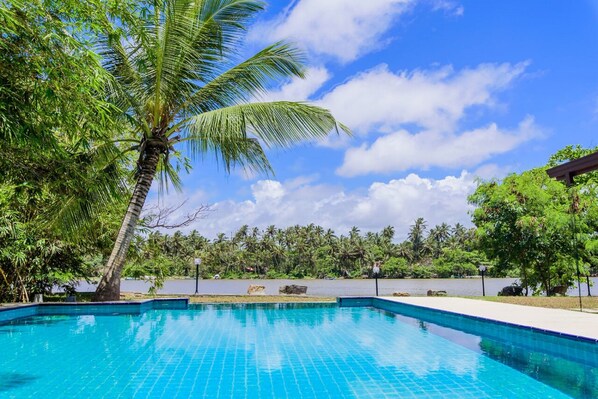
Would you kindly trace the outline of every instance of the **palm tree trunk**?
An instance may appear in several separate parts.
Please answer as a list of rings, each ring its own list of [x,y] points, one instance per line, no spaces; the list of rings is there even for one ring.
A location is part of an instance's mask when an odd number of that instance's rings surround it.
[[[112,251],[104,270],[102,278],[93,297],[93,301],[114,301],[120,299],[120,279],[126,258],[143,206],[155,175],[161,151],[159,147],[149,146],[145,149],[145,153],[140,165],[140,170],[134,190],[120,228]]]

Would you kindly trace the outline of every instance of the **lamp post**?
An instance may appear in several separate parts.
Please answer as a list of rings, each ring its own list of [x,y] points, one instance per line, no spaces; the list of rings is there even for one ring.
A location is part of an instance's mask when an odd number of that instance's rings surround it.
[[[376,261],[373,266],[372,269],[373,274],[375,279],[376,295],[377,296],[379,295],[378,284],[378,276],[380,272],[380,262],[378,261]]]
[[[487,269],[488,268],[484,265],[479,264],[478,269],[480,271],[482,279],[482,284],[483,296],[485,296],[485,289],[484,278],[484,274]]]
[[[194,261],[195,267],[196,265],[195,291],[195,295],[199,294],[198,293],[198,289],[199,271],[199,267],[201,263],[201,258],[195,258]]]

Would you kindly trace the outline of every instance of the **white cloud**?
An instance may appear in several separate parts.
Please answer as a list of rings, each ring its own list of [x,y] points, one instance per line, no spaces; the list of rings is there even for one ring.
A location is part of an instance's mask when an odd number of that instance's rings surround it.
[[[498,179],[502,178],[506,176],[513,171],[512,166],[500,166],[494,163],[484,164],[477,168],[473,173],[473,175],[484,180],[488,180],[498,178]]]
[[[303,79],[296,77],[278,89],[270,91],[259,98],[260,101],[306,101],[318,90],[322,87],[325,82],[329,80],[331,76],[327,69],[323,67],[312,67],[307,70],[305,79]]]
[[[414,168],[418,168],[426,170],[432,167],[459,168],[475,166],[495,155],[505,153],[512,150],[521,144],[539,136],[541,131],[534,123],[533,118],[527,117],[512,131],[501,129],[495,124],[491,124],[485,127],[457,134],[432,131],[426,131],[413,135],[403,130],[379,138],[370,146],[365,144],[360,147],[347,149],[342,167],[337,169],[337,173],[342,176],[353,176],[371,173],[384,173],[408,170]]]
[[[454,16],[462,16],[464,13],[464,7],[457,2],[450,0],[432,0],[432,9],[435,11],[442,10]]]
[[[372,183],[367,190],[349,191],[339,186],[315,183],[314,177],[293,179],[289,181],[261,180],[252,185],[252,198],[242,201],[227,200],[213,204],[214,211],[207,218],[190,227],[198,229],[204,235],[213,237],[220,232],[231,233],[244,224],[263,228],[271,224],[281,227],[314,223],[334,230],[338,233],[345,233],[353,226],[357,226],[364,231],[378,231],[389,224],[395,227],[398,239],[404,239],[410,226],[417,217],[423,217],[432,225],[444,222],[470,225],[470,219],[467,213],[470,207],[467,203],[467,197],[475,188],[475,178],[471,173],[463,172],[458,176],[448,176],[439,180],[423,178],[413,173],[404,178]]]
[[[288,39],[316,54],[323,54],[332,56],[343,62],[351,61],[364,54],[383,46],[385,42],[383,36],[397,17],[408,10],[417,0],[298,0],[275,20],[257,26],[251,33],[250,37],[254,40],[275,40]]]
[[[503,90],[524,73],[528,63],[524,62],[513,65],[508,63],[498,64],[480,64],[475,68],[456,71],[450,66],[445,66],[435,70],[423,70],[391,72],[385,64],[357,75],[343,84],[336,87],[322,98],[319,104],[330,109],[337,118],[358,133],[364,134],[374,129],[389,131],[402,125],[413,124],[437,131],[451,131],[464,115],[466,110],[474,106],[492,106],[495,102],[494,96],[498,91]]]

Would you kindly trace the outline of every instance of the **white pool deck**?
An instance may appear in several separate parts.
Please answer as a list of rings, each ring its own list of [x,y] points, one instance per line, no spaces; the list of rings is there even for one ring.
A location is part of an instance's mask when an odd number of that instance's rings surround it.
[[[396,302],[456,313],[524,326],[538,328],[544,330],[581,337],[598,340],[598,314],[584,313],[578,311],[544,308],[510,304],[471,299],[451,297],[381,297]]]

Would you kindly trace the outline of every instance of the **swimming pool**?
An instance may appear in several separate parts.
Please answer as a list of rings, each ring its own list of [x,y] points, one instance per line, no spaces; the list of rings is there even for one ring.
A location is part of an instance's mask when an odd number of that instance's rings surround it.
[[[0,397],[89,398],[356,398],[537,398],[598,397],[597,344],[562,339],[561,345],[550,336],[544,343],[542,335],[521,331],[519,336],[496,334],[500,326],[489,324],[481,327],[472,322],[465,332],[442,325],[442,315],[429,315],[420,319],[369,306],[341,307],[334,304],[191,305],[188,309],[156,309],[112,315],[90,315],[84,308],[79,315],[39,315],[0,323]],[[492,334],[483,334],[484,327]],[[431,317],[439,317],[437,324]]]

